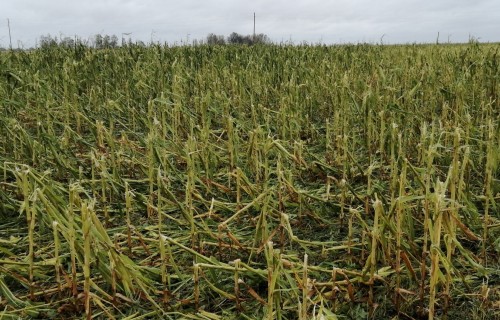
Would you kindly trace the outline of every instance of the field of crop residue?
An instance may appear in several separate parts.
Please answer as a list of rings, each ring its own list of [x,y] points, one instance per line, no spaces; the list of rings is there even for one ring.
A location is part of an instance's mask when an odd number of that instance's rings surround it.
[[[500,45],[471,43],[462,45],[224,46],[135,46],[99,50],[82,46],[0,52],[0,318],[189,319],[494,319],[500,318]]]

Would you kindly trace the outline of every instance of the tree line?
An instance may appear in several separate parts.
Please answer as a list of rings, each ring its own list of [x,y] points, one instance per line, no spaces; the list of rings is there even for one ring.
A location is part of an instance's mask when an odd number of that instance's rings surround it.
[[[120,42],[119,38],[115,35],[107,35],[97,34],[87,39],[82,39],[78,37],[60,36],[61,37],[54,36],[50,35],[44,35],[39,38],[37,46],[41,48],[46,48],[54,46],[69,47],[81,46],[92,47],[99,49],[114,48],[121,46],[133,45],[147,46],[143,41],[136,41],[132,43],[132,39],[125,40],[123,37]],[[234,32],[232,32],[229,36],[217,35],[213,33],[208,34],[205,39],[192,41],[194,45],[224,45],[228,44],[237,45],[247,45],[268,44],[272,43],[268,36],[262,33],[253,35],[244,35]]]
[[[119,41],[117,35],[106,35],[96,34],[96,35],[87,40],[84,40],[75,36],[75,37],[62,36],[60,37],[48,35],[41,36],[38,42],[38,46],[41,48],[46,48],[55,46],[68,47],[83,46],[94,47],[99,49],[110,48],[114,48],[119,46]],[[122,45],[124,44],[124,40],[122,38]]]
[[[211,45],[239,44],[249,45],[262,44],[267,44],[271,43],[271,42],[268,36],[262,33],[253,35],[243,35],[233,32],[226,38],[222,35],[217,35],[211,32],[206,38],[206,44]]]

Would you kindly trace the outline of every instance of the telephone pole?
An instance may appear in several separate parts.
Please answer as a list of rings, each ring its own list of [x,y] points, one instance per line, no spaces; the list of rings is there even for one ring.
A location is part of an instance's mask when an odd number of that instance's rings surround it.
[[[11,32],[10,25],[10,21],[11,20],[7,19],[8,24],[9,38],[9,43],[10,49],[12,52],[12,43]]]
[[[256,36],[255,29],[255,22],[256,20],[255,15],[255,11],[254,13],[254,19],[253,34],[253,39],[255,42],[255,34]]]

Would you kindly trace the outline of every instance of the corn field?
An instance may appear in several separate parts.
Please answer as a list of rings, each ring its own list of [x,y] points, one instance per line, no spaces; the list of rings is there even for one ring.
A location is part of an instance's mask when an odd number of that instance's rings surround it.
[[[0,52],[0,319],[354,319],[500,319],[500,45],[471,43],[462,45],[224,46],[134,46],[99,50],[82,46]]]

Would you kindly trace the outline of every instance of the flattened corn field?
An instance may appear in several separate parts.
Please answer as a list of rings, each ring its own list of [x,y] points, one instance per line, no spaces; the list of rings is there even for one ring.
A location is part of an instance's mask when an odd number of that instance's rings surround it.
[[[0,53],[0,319],[34,318],[145,319],[499,319],[500,315],[500,146],[500,45],[471,43],[463,45],[234,46],[136,46],[99,50],[85,47],[55,48]]]

